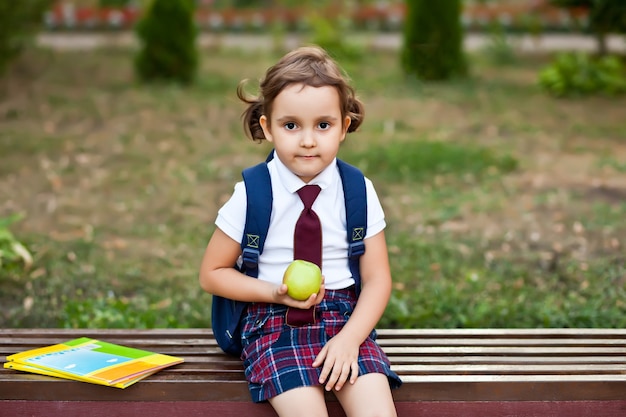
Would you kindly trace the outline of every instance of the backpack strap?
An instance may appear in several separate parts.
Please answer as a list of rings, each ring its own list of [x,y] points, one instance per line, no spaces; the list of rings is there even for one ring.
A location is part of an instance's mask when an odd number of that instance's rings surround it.
[[[244,228],[244,233],[241,244],[243,261],[239,270],[253,278],[258,278],[258,261],[264,245],[269,227],[272,203],[272,194],[270,178],[266,163],[262,163],[253,167],[245,169],[242,173],[246,188],[247,207],[246,212],[246,222]],[[241,323],[243,315],[248,303],[229,299],[221,296],[213,295],[211,320],[215,339],[222,350],[227,353],[239,357],[242,351],[241,336]]]
[[[245,184],[247,200],[246,219],[243,236],[241,244],[243,261],[241,270],[249,276],[254,277],[258,277],[258,265],[259,257],[263,250],[264,245],[269,227],[272,207],[272,192],[270,176],[266,161],[252,167],[245,169],[242,173]]]
[[[365,250],[364,240],[367,229],[367,200],[365,179],[363,173],[357,168],[343,161],[337,159],[337,163],[342,181],[345,201],[347,229],[349,267],[354,280],[357,297],[361,289],[361,279],[359,262],[360,256],[364,254]]]

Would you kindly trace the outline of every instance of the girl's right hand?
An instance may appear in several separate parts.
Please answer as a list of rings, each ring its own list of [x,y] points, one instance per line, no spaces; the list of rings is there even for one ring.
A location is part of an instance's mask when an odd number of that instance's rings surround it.
[[[302,309],[307,309],[322,302],[325,294],[324,279],[322,276],[322,283],[319,290],[317,294],[312,294],[308,299],[301,301],[302,300],[297,300],[287,295],[287,289],[288,289],[286,284],[282,284],[274,290],[274,295],[275,303],[282,304],[291,307]]]

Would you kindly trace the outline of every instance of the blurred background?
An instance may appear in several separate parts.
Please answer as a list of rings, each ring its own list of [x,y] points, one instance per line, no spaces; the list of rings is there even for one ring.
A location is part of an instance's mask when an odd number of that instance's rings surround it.
[[[271,147],[246,139],[240,117],[244,107],[235,96],[240,80],[251,79],[246,88],[253,95],[265,70],[290,48],[315,43],[327,49],[348,73],[367,110],[364,125],[341,145],[340,158],[360,167],[374,183],[387,215],[387,235],[394,282],[393,295],[379,327],[625,327],[626,319],[626,3],[619,0],[404,0],[400,1],[226,0],[34,0],[27,2],[0,0],[0,327],[144,328],[210,326],[210,296],[201,291],[197,282],[199,264],[219,207],[228,199],[242,169],[263,159]]]

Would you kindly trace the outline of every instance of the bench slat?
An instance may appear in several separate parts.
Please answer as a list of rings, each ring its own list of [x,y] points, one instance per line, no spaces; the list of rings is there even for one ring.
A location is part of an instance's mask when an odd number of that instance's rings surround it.
[[[437,346],[472,346],[477,347],[482,346],[486,347],[501,346],[530,347],[557,347],[561,346],[574,347],[608,347],[626,345],[626,338],[577,338],[573,339],[567,338],[548,338],[544,339],[526,338],[497,338],[496,337],[475,339],[465,338],[446,339],[440,338],[382,338],[378,340],[379,344],[384,347],[395,347],[399,346],[406,347]]]
[[[493,337],[504,338],[510,337],[549,338],[587,337],[596,338],[626,338],[626,329],[611,329],[589,328],[581,329],[542,328],[538,329],[377,329],[378,338],[427,337],[456,338],[462,337],[473,338]],[[129,333],[128,329],[51,329],[45,328],[39,329],[18,329],[4,328],[0,330],[0,335],[27,337],[62,337],[68,334],[78,334],[90,337],[105,335],[112,337],[157,339],[160,337],[188,339],[198,338],[198,341],[213,337],[211,329],[133,329],[133,333]]]
[[[481,375],[455,374],[453,375],[403,375],[403,381],[409,383],[426,384],[440,382],[455,384],[484,382],[507,383],[524,383],[537,382],[536,386],[543,385],[551,385],[547,383],[552,383],[553,389],[558,389],[557,384],[574,384],[584,382],[597,382],[602,384],[612,382],[624,382],[624,375],[580,375],[513,375],[511,374]],[[558,391],[545,394],[551,398],[556,399],[555,395],[561,395]],[[623,390],[619,396],[613,399],[626,399],[625,393]],[[626,385],[621,384],[625,389]]]
[[[626,338],[626,329],[594,328],[575,329],[569,328],[541,328],[537,329],[383,329],[377,330],[379,338],[424,337],[431,337],[454,338],[464,337],[473,338],[493,337],[504,338],[510,337],[545,338],[567,338],[571,337]]]
[[[421,355],[425,354],[458,355],[499,355],[548,356],[552,355],[559,356],[573,356],[578,355],[583,356],[590,355],[594,356],[603,355],[622,355],[626,350],[622,347],[601,348],[593,347],[531,347],[474,347],[470,346],[456,347],[443,347],[385,347],[384,350],[389,355]]]
[[[437,401],[450,403],[462,401],[513,402],[518,401],[561,402],[572,401],[621,403],[626,410],[626,329],[449,329],[388,330],[378,330],[379,341],[389,356],[393,369],[400,373],[405,383],[400,389],[394,391],[394,398],[398,403],[411,404],[418,402]],[[0,329],[0,359],[17,352],[84,336],[182,357],[185,363],[164,370],[124,390],[0,369],[0,408],[11,402],[24,400],[82,402],[96,401],[155,402],[210,402],[229,401],[251,403],[240,360],[223,354],[217,346],[210,329],[101,330],[83,329]]]
[[[482,374],[507,375],[526,374],[549,375],[553,374],[560,375],[569,375],[573,374],[582,375],[589,375],[626,374],[626,365],[621,364],[601,365],[596,364],[578,365],[547,365],[527,364],[519,364],[505,365],[498,364],[494,365],[476,364],[431,365],[396,365],[392,367],[395,371],[405,375],[425,375],[448,374],[462,375],[473,374]]]
[[[596,364],[624,364],[624,360],[620,355],[604,356],[501,356],[451,356],[393,356],[393,363],[400,365],[421,364],[506,364],[522,365],[525,364],[531,365],[536,364],[568,364],[573,365]]]
[[[223,417],[253,416],[258,417],[275,417],[275,413],[268,404],[237,403],[215,401],[209,413],[204,402],[139,402],[125,403],[109,401],[97,402],[77,401],[64,403],[15,401],[4,403],[4,410],[8,416],[16,417],[49,416],[52,410],[57,411],[59,415],[67,417],[109,417],[113,415],[117,417],[132,417],[193,416],[217,415]],[[624,417],[624,401],[572,401],[553,403],[532,401],[518,402],[490,402],[464,401],[452,402],[424,401],[419,403],[403,402],[395,403],[399,416],[413,416],[445,417],[453,416],[474,417],[549,416],[584,417],[590,416]],[[330,416],[346,417],[337,403],[329,403]],[[41,410],[48,410],[46,415]]]

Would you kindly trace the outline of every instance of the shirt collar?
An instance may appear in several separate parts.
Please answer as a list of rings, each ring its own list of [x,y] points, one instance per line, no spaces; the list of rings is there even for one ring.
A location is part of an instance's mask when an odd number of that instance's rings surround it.
[[[290,193],[294,193],[305,185],[308,185],[286,167],[279,158],[277,154],[274,151],[274,159],[279,176],[284,186]],[[319,185],[322,190],[328,187],[332,184],[334,176],[338,174],[336,166],[336,157],[327,167],[308,183],[311,185]]]

